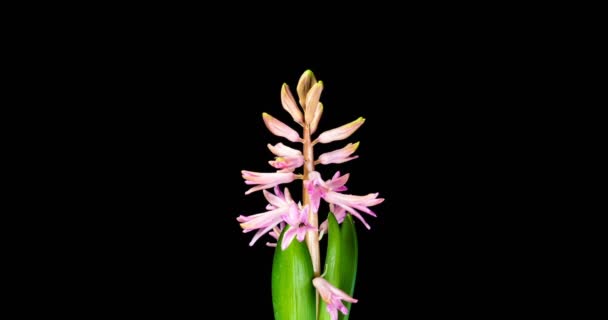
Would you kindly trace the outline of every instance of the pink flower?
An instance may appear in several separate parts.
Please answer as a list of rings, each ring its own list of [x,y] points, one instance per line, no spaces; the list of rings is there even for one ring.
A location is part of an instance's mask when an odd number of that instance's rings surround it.
[[[341,207],[361,221],[367,229],[371,228],[357,210],[362,211],[376,218],[376,214],[371,210],[368,207],[377,205],[383,202],[384,198],[377,198],[379,194],[377,193],[370,194],[363,196],[358,196],[329,191],[323,199],[329,203]]]
[[[313,279],[313,284],[318,291],[321,297],[327,306],[327,311],[330,315],[332,320],[337,320],[338,316],[337,311],[340,310],[343,315],[348,314],[348,310],[342,302],[342,300],[353,303],[357,303],[359,301],[353,298],[341,290],[333,286],[327,281],[321,277],[317,277]]]
[[[308,205],[302,208],[291,206],[289,211],[282,216],[284,221],[288,223],[290,227],[285,233],[282,242],[281,248],[284,250],[288,247],[294,238],[295,236],[299,242],[302,242],[305,238],[307,231],[317,231],[317,229],[310,224],[308,220]]]
[[[323,143],[327,143],[347,138],[355,132],[365,121],[364,117],[360,117],[357,119],[349,123],[334,129],[329,130],[324,132],[319,135],[315,142]]]
[[[384,198],[377,198],[379,193],[373,193],[363,196],[345,194],[339,193],[346,190],[345,183],[347,182],[349,175],[340,176],[338,171],[331,180],[323,181],[319,173],[315,171],[308,174],[308,179],[305,183],[306,189],[309,194],[313,208],[317,212],[319,207],[321,198],[330,204],[334,204],[334,210],[340,207],[357,218],[364,224],[367,229],[371,228],[359,212],[360,211],[364,212],[376,218],[376,214],[367,207],[378,205],[383,202]]]
[[[340,177],[340,171],[336,172],[332,179],[327,181],[328,182],[323,181],[319,173],[315,171],[309,173],[308,178],[304,183],[306,189],[309,194],[311,202],[312,207],[314,212],[318,212],[319,207],[321,198],[325,197],[327,192],[332,191],[344,191],[348,189],[344,185],[347,181],[350,174],[346,174]]]
[[[279,120],[273,117],[267,113],[263,113],[263,119],[266,126],[273,134],[287,139],[292,142],[301,142],[302,140],[297,132]]]
[[[295,169],[302,166],[304,162],[304,157],[300,151],[286,146],[279,142],[275,147],[269,144],[267,145],[271,152],[277,156],[274,161],[269,161],[270,165],[278,169],[282,169],[278,172],[291,172]]]
[[[242,177],[245,179],[245,183],[249,185],[258,185],[251,188],[245,192],[246,195],[256,191],[271,188],[276,186],[280,184],[289,183],[296,179],[298,176],[291,172],[285,172],[263,173],[242,170]]]
[[[278,224],[280,228],[280,223],[283,222],[283,215],[287,214],[294,207],[298,210],[298,205],[293,200],[287,188],[285,188],[285,193],[283,194],[278,187],[275,187],[273,194],[265,190],[263,192],[265,197],[269,203],[266,209],[270,211],[248,216],[238,216],[237,220],[245,233],[255,230],[258,230],[249,244],[251,246],[262,236],[271,230],[280,235],[280,229],[276,229]]]
[[[359,142],[355,143],[355,144],[351,143],[340,149],[322,154],[319,157],[315,164],[324,164],[324,165],[333,163],[338,164],[342,163],[358,158],[358,156],[349,156],[355,152],[359,145]]]

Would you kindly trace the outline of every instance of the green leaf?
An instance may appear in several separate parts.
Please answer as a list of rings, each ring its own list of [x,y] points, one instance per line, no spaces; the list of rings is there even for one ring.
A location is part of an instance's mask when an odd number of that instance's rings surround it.
[[[301,243],[294,239],[286,250],[282,250],[281,245],[284,233],[289,228],[285,228],[278,241],[274,256],[272,271],[272,298],[275,320],[315,320],[316,304],[315,290],[312,284],[314,274],[311,259],[305,243]]]
[[[355,227],[351,216],[347,215],[343,222],[341,228],[340,226],[332,213],[328,214],[328,232],[329,230],[328,241],[327,254],[325,262],[326,268],[324,278],[330,283],[352,296],[354,293],[354,289],[356,278],[358,255],[358,245]],[[326,305],[322,300],[319,312],[319,320],[330,320],[329,314],[326,310]],[[348,315],[343,315],[339,312],[339,319],[344,320],[348,320]],[[344,303],[350,312],[351,303]]]

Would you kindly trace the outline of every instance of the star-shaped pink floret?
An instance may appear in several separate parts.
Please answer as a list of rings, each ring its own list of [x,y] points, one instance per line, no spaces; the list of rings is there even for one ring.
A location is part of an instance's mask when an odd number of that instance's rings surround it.
[[[294,238],[295,237],[300,242],[304,241],[307,231],[317,231],[317,229],[309,223],[308,218],[308,205],[302,208],[291,206],[288,212],[282,216],[284,221],[289,225],[289,229],[285,233],[282,242],[281,247],[284,251],[288,247]]]
[[[269,211],[247,216],[240,215],[237,220],[245,233],[257,230],[249,245],[251,246],[263,235],[271,231],[278,231],[274,229],[283,221],[283,216],[294,208],[298,210],[298,205],[292,199],[288,189],[285,187],[285,193],[282,193],[278,187],[274,187],[274,194],[265,190],[263,192],[265,197],[269,203],[266,208]]]
[[[320,199],[324,200],[335,207],[340,207],[357,218],[370,230],[370,227],[362,216],[359,211],[364,212],[376,218],[376,214],[367,207],[375,206],[385,200],[382,198],[378,198],[379,193],[371,193],[367,195],[361,196],[339,193],[348,189],[345,186],[350,174],[341,175],[338,171],[331,180],[323,181],[319,173],[315,171],[309,173],[307,181],[305,183],[306,189],[309,194],[313,208],[317,213],[320,203]]]

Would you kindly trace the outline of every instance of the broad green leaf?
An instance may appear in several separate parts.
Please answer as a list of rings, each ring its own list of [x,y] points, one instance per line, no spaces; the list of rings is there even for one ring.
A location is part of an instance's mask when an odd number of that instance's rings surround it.
[[[358,255],[358,245],[355,227],[351,216],[347,215],[340,227],[332,213],[328,214],[328,227],[329,231],[328,240],[327,254],[325,262],[326,269],[324,278],[333,285],[352,296],[353,295],[356,278]],[[321,300],[319,315],[319,320],[330,320],[329,314],[326,310],[326,304]],[[343,315],[339,312],[339,319],[344,320],[348,320],[348,315]],[[350,311],[351,303],[344,303]]]
[[[282,250],[281,245],[284,233],[289,228],[285,228],[278,241],[274,256],[272,271],[272,298],[275,320],[315,320],[316,304],[315,290],[312,284],[313,276],[314,277],[311,259],[305,243],[301,243],[294,239],[286,250]]]

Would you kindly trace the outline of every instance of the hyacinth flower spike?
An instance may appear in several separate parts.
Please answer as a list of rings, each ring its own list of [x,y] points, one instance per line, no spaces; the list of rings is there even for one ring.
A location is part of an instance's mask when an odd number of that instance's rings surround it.
[[[338,320],[338,311],[345,315],[349,312],[350,304],[358,301],[351,297],[354,289],[358,252],[355,221],[362,223],[367,229],[371,228],[363,216],[378,216],[370,208],[383,202],[378,193],[355,195],[345,193],[350,174],[341,174],[339,170],[328,180],[322,179],[322,171],[315,166],[334,166],[359,158],[355,153],[360,146],[359,142],[350,142],[340,148],[315,156],[314,147],[318,144],[327,144],[349,138],[364,124],[366,118],[360,117],[346,124],[317,133],[321,119],[326,111],[321,96],[325,88],[324,83],[318,80],[309,69],[301,75],[296,88],[297,100],[287,83],[282,85],[280,93],[281,106],[293,123],[289,124],[267,113],[262,113],[262,119],[269,132],[288,143],[278,142],[267,143],[267,147],[274,158],[269,159],[268,163],[272,169],[268,172],[241,171],[245,184],[251,187],[244,193],[247,195],[261,190],[268,203],[264,212],[246,216],[240,215],[237,219],[244,233],[256,231],[249,244],[253,245],[266,234],[275,242],[266,242],[268,246],[275,247],[272,277],[272,291],[275,320],[297,319],[312,320]],[[281,186],[298,180],[302,181],[302,191],[301,200],[294,200],[288,188]],[[328,234],[326,264],[322,264],[319,240],[324,234]],[[323,214],[323,223],[319,225],[319,214]],[[321,278],[321,265],[326,267]]]

